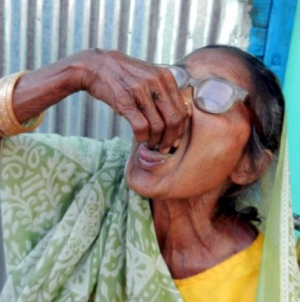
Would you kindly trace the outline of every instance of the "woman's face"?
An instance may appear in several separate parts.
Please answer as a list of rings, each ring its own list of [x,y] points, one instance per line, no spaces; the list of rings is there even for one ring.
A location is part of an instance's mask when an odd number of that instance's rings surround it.
[[[185,132],[175,153],[163,156],[156,151],[149,150],[144,143],[133,143],[132,150],[126,173],[129,186],[141,195],[149,198],[168,199],[177,199],[192,198],[209,194],[220,195],[231,181],[231,176],[238,169],[242,158],[245,154],[245,146],[250,136],[250,124],[248,112],[243,102],[236,102],[227,112],[220,114],[212,114],[197,109],[193,103],[192,88],[188,87],[182,90],[182,95],[185,101],[189,103],[192,108],[192,117],[187,121]],[[186,68],[192,78],[199,79],[210,77],[220,77],[249,91],[250,87],[250,77],[249,73],[240,60],[232,54],[220,49],[205,49],[188,56],[184,61]]]

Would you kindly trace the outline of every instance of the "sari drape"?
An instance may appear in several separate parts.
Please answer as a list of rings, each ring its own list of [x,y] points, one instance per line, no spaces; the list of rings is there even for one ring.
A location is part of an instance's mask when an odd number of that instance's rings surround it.
[[[159,250],[154,229],[151,212],[148,200],[140,196],[128,187],[124,178],[124,171],[131,146],[117,138],[110,141],[97,141],[85,138],[64,138],[57,135],[27,134],[4,139],[2,142],[0,174],[2,216],[7,275],[7,280],[0,297],[0,301],[91,301],[182,301],[182,300]],[[287,157],[284,134],[281,154],[278,163],[274,163],[262,181],[256,184],[242,199],[241,204],[245,202],[255,203],[259,208],[264,219],[261,229],[265,236],[265,244],[257,297],[257,301],[300,301],[299,288],[299,272],[296,267],[295,247],[290,206],[290,194]],[[274,185],[274,172],[278,166]]]

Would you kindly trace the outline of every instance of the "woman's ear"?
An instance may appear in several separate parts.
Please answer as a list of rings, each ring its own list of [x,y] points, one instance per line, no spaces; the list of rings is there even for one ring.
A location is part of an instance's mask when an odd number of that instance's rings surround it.
[[[269,150],[265,149],[260,156],[255,162],[255,165],[247,153],[245,153],[234,170],[232,172],[229,177],[232,182],[236,184],[243,185],[249,184],[260,178],[269,166],[273,158],[273,153]]]

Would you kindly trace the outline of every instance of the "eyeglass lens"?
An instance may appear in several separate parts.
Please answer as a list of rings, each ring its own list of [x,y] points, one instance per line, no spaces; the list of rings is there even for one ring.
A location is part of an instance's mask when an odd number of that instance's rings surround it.
[[[203,110],[213,113],[218,113],[225,112],[229,108],[230,108],[234,100],[233,98],[234,92],[233,88],[229,85],[223,82],[217,80],[211,79],[213,80],[206,80],[198,85],[197,87],[194,87],[195,91],[194,92],[195,96],[194,97],[196,106]]]
[[[199,82],[198,85],[196,83],[192,84],[190,80],[191,79],[187,72],[182,67],[168,66],[165,65],[164,67],[168,68],[172,73],[176,81],[178,88],[181,89],[188,85],[192,85],[196,91],[194,91],[194,97],[195,105],[199,108],[206,111],[213,113],[220,113],[224,112],[230,108],[235,101],[235,92],[234,88],[230,85],[216,79],[213,81],[206,80],[206,85],[203,88],[203,84],[205,81]],[[266,145],[267,140],[264,134],[263,128],[261,123],[254,109],[250,106],[248,106],[249,110],[251,114],[252,120],[253,125],[256,130],[263,145]],[[246,94],[244,94],[242,99],[246,97],[247,92]]]

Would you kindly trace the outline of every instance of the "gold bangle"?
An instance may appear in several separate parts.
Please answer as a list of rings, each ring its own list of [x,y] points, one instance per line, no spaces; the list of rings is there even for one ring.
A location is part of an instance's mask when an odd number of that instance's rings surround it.
[[[13,105],[12,101],[13,91],[16,84],[20,77],[28,71],[23,71],[18,73],[7,76],[0,79],[0,136],[4,137],[6,136],[10,136],[31,131],[35,129],[40,125],[43,120],[44,116],[44,112],[37,116],[22,124],[20,124],[16,117],[13,109]]]

